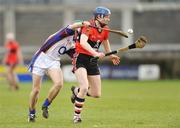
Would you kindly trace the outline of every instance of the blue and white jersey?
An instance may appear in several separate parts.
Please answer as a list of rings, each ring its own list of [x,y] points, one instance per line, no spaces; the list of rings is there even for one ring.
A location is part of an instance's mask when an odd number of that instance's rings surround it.
[[[46,55],[55,60],[60,60],[60,56],[64,54],[64,53],[70,49],[74,48],[74,44],[73,37],[75,31],[71,29],[68,28],[68,25],[67,27],[60,30],[53,35],[52,35],[49,37],[38,51],[37,53],[40,52],[44,52]]]
[[[60,56],[64,54],[65,54],[65,52],[69,50],[74,48],[74,45],[73,36],[75,32],[75,31],[71,29],[67,27],[64,28],[60,30],[54,34],[49,37],[44,43],[41,47],[35,54],[32,59],[30,63],[29,68],[32,68],[33,66],[37,66],[38,57],[42,59],[41,60],[43,59],[42,56],[44,54],[50,59],[55,61],[59,61],[60,60]]]
[[[54,60],[60,60],[60,56],[64,54],[65,54],[65,52],[73,48],[75,48],[73,38],[73,36],[69,36],[65,38],[52,45],[45,53],[45,54]]]

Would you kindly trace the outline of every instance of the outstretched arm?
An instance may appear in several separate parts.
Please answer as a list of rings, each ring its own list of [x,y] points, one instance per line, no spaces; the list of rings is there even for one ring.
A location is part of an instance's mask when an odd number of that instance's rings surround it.
[[[68,28],[75,30],[77,28],[79,28],[83,26],[89,26],[91,24],[87,21],[83,21],[81,22],[76,22],[68,26]]]
[[[88,26],[91,24],[87,21],[84,21],[80,22],[76,22],[72,24],[68,25],[68,27],[66,28],[74,30],[83,26]],[[58,33],[62,30],[60,30],[55,33],[49,36],[47,40],[46,41],[46,42],[57,35],[58,35],[60,34]],[[59,40],[59,38],[56,39]],[[58,37],[60,36],[56,36]]]

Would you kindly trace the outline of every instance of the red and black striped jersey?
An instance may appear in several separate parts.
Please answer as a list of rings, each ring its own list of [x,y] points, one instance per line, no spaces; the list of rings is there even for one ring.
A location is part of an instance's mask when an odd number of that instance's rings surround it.
[[[84,35],[88,36],[88,41],[87,41],[91,47],[97,51],[98,51],[98,50],[100,46],[103,41],[108,39],[109,33],[107,30],[99,30],[96,28],[91,27],[83,26],[80,31],[76,38],[77,38],[75,45],[76,49],[76,52],[79,53],[86,54],[92,56],[92,54],[81,46],[80,43],[80,38],[81,34],[86,34]],[[90,21],[91,26],[95,26],[95,20],[90,20],[89,23]],[[103,28],[108,28],[108,26],[106,26]]]

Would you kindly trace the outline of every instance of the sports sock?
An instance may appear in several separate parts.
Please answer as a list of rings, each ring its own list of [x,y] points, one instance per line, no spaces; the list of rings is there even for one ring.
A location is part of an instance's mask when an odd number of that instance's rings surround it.
[[[44,107],[48,107],[51,103],[48,99],[46,99],[43,104],[42,106]]]
[[[74,116],[80,116],[83,106],[83,105],[85,101],[85,99],[77,97],[76,97],[75,102],[74,106],[75,104]]]
[[[32,109],[29,109],[29,114],[35,114],[36,112],[36,110],[34,109],[30,110]]]

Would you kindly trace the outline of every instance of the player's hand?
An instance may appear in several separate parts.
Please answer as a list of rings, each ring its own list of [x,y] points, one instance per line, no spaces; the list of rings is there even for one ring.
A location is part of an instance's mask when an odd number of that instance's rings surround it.
[[[90,22],[86,21],[83,21],[82,23],[83,25],[88,27],[89,25],[90,27]]]
[[[102,52],[96,52],[98,53],[94,56],[101,58],[100,59],[104,57],[106,55]]]
[[[120,57],[119,57],[116,55],[110,55],[110,58],[114,65],[118,65],[120,62]]]

